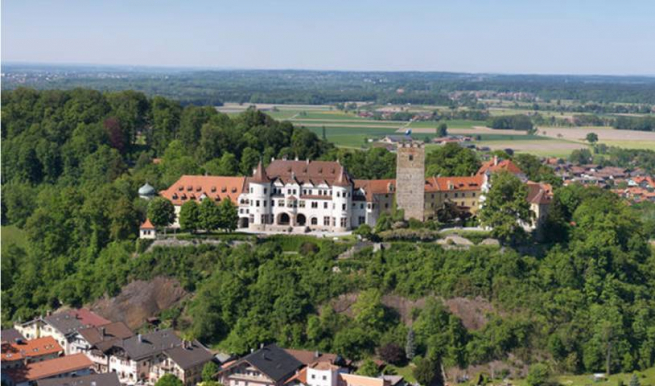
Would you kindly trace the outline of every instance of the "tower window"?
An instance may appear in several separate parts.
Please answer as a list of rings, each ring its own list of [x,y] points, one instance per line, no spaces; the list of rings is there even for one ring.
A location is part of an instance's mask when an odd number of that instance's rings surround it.
[[[413,161],[413,155],[410,154],[409,157],[409,161]]]

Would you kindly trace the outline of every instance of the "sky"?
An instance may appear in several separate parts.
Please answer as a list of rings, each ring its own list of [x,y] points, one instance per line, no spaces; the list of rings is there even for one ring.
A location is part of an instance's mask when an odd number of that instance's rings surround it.
[[[4,0],[1,5],[2,62],[65,64],[89,64],[258,69],[289,69],[482,72],[489,73],[648,75],[655,75],[655,0],[380,0],[321,1],[189,0]]]

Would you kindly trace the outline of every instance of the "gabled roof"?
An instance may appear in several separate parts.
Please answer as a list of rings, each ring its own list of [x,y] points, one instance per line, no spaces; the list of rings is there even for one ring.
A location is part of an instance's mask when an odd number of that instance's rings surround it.
[[[310,181],[314,183],[324,181],[329,185],[334,185],[334,182],[340,177],[342,165],[335,161],[310,161],[274,160],[266,169],[266,173],[270,179],[279,179],[284,182],[289,182],[293,180],[301,184]]]
[[[189,342],[185,345],[178,346],[174,348],[166,350],[164,353],[179,366],[184,370],[203,364],[212,360],[214,356],[208,350],[197,341]]]
[[[215,201],[220,201],[226,198],[230,199],[234,203],[238,203],[238,196],[244,192],[246,177],[207,176],[184,175],[167,189],[160,192],[161,196],[171,201],[174,205],[179,206],[190,200],[199,200],[203,194],[207,197]]]
[[[2,344],[2,351],[1,358],[3,362],[8,361],[13,361],[53,354],[60,353],[64,351],[57,341],[52,336],[48,336],[31,340],[23,341],[20,343],[15,342]]]
[[[133,336],[134,334],[124,322],[114,322],[100,327],[92,327],[78,330],[78,333],[92,346],[96,345],[102,342],[126,339]]]
[[[527,184],[528,192],[527,200],[531,203],[536,204],[550,204],[553,196],[552,187],[550,184],[531,182],[530,180]]]
[[[1,341],[11,343],[16,342],[16,340],[26,340],[24,336],[17,330],[14,328],[10,328],[8,329],[4,329],[0,331]]]
[[[368,202],[372,202],[374,198],[374,195],[383,194],[390,194],[395,192],[396,179],[381,179],[379,180],[354,180],[354,187],[356,190],[360,189],[364,190],[367,203]]]
[[[67,310],[47,316],[43,318],[44,322],[53,327],[65,335],[73,333],[83,328],[106,325],[111,322],[87,309],[79,309],[77,310]]]
[[[326,362],[333,363],[337,360],[338,356],[336,354],[326,353],[322,353],[318,351],[304,350],[288,349],[284,349],[287,353],[291,355],[303,364],[307,366],[319,362]]]
[[[58,375],[92,368],[93,364],[89,358],[83,353],[79,353],[39,362],[28,363],[25,367],[9,370],[7,374],[15,384],[21,383],[27,381],[35,381],[46,378],[53,377]]]
[[[222,371],[246,362],[260,370],[264,374],[275,382],[285,380],[294,374],[303,364],[294,357],[273,343],[260,349],[244,357],[228,367],[223,368]]]
[[[433,177],[426,179],[425,191],[428,192],[461,191],[480,191],[484,181],[484,175],[477,175],[475,176],[453,177]]]
[[[480,168],[476,174],[481,175],[488,173],[487,172],[491,173],[496,172],[503,170],[507,171],[513,174],[522,174],[523,172],[519,167],[510,160],[499,160],[495,155],[492,159],[484,163]]]
[[[352,182],[350,178],[347,174],[344,167],[342,165],[341,167],[338,176],[334,182],[334,186],[345,187],[349,187],[352,183]]]
[[[161,353],[166,350],[173,348],[182,344],[182,340],[174,333],[172,329],[165,329],[141,335],[141,334],[114,343],[113,346],[121,348],[131,360],[139,360]]]
[[[108,373],[94,374],[76,377],[59,378],[39,380],[37,383],[38,386],[121,386],[117,373],[113,372]]]

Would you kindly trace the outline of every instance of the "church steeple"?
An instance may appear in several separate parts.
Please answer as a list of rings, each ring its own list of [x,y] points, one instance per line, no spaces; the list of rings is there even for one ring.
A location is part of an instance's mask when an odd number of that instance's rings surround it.
[[[350,184],[349,178],[346,172],[345,173],[345,168],[341,165],[338,177],[337,178],[334,183],[334,186],[338,186],[342,187],[349,186]]]

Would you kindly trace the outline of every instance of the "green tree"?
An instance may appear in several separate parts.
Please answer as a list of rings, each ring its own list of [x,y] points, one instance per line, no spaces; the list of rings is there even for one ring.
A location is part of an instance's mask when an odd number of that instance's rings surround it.
[[[206,363],[203,367],[202,374],[202,378],[203,382],[208,382],[214,380],[214,376],[215,376],[219,369],[218,365],[211,361]]]
[[[199,212],[199,223],[202,229],[208,232],[218,229],[221,225],[221,212],[219,208],[212,199],[207,198],[201,201]]]
[[[448,133],[447,128],[448,130],[447,124],[442,122],[442,123],[439,124],[436,129],[436,136],[439,137],[447,137],[448,135]]]
[[[594,144],[598,142],[598,135],[595,133],[591,132],[586,135],[586,141],[593,145]]]
[[[411,361],[414,358],[416,350],[415,341],[414,343],[415,336],[413,328],[410,326],[407,333],[406,342],[406,346],[405,350],[407,359]]]
[[[148,217],[154,226],[158,228],[163,228],[167,227],[175,221],[175,212],[173,204],[168,200],[164,198],[160,197],[154,197],[150,202],[148,206]]]
[[[376,377],[381,373],[376,363],[371,359],[367,357],[362,363],[358,369],[355,374],[370,377]]]
[[[260,153],[256,150],[247,146],[242,152],[240,165],[241,174],[247,176],[252,176],[253,170],[257,165],[260,160]]]
[[[238,208],[229,198],[225,198],[218,206],[220,219],[220,228],[229,232],[233,232],[237,228],[238,222]]]
[[[506,171],[502,171],[493,174],[491,178],[491,187],[486,195],[485,199],[479,214],[479,219],[484,226],[492,228],[492,235],[504,242],[514,244],[521,240],[525,235],[522,224],[530,224],[533,217],[527,197],[527,188],[518,177]]]
[[[417,361],[416,366],[413,371],[413,374],[418,383],[422,386],[444,386],[444,381],[442,375],[440,361],[432,359],[427,358],[423,358]]]
[[[439,147],[426,155],[426,176],[465,176],[475,174],[481,165],[474,151],[463,147],[455,143],[450,143]]]
[[[549,383],[550,375],[550,371],[547,365],[542,363],[538,363],[530,366],[528,375],[526,380],[527,380],[528,385],[533,386],[544,386]]]
[[[640,382],[639,379],[636,374],[633,374],[631,377],[629,384],[629,386],[640,386]]]
[[[200,227],[200,210],[199,206],[195,200],[189,200],[182,205],[180,211],[179,217],[180,227],[193,233]]]
[[[172,374],[169,373],[162,376],[155,384],[155,386],[184,386],[183,382],[178,378]]]

